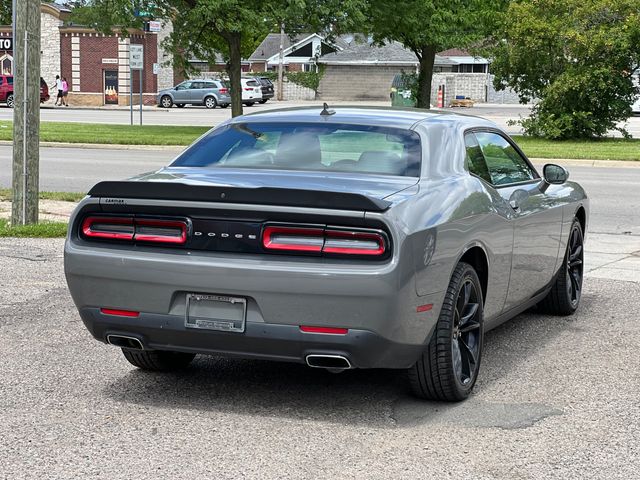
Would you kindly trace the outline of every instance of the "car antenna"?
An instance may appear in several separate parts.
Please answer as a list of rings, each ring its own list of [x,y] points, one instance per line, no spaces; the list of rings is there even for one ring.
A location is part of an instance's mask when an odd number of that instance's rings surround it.
[[[323,109],[320,114],[322,116],[328,116],[333,115],[336,113],[334,109],[329,109],[328,103],[327,105],[326,101],[323,105]]]

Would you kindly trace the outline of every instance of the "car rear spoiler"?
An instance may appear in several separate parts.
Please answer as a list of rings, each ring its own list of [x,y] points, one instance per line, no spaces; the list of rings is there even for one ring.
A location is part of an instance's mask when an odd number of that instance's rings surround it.
[[[263,187],[249,188],[197,185],[169,182],[107,181],[97,183],[87,194],[93,197],[172,200],[183,201],[202,201],[207,202],[273,205],[283,205],[301,207],[322,208],[336,210],[349,210],[383,212],[391,206],[391,202],[355,193]]]

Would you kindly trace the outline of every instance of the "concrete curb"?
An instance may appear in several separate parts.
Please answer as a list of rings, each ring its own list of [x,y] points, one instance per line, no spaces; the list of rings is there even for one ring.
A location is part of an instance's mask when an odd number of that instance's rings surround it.
[[[626,161],[616,160],[601,160],[579,159],[563,159],[541,158],[529,158],[535,165],[541,165],[549,163],[556,163],[561,165],[591,167],[628,168],[636,168],[640,167],[640,161],[636,161],[630,160]]]

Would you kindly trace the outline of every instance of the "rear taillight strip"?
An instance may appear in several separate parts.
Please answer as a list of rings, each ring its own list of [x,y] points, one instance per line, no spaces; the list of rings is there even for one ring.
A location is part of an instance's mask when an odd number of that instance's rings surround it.
[[[288,252],[301,252],[323,254],[380,256],[384,255],[388,249],[386,237],[383,233],[376,231],[367,231],[318,227],[288,226],[268,226],[263,229],[262,240],[262,245],[265,250]]]
[[[84,219],[81,229],[84,236],[88,238],[115,240],[123,240],[172,244],[186,244],[188,230],[186,221],[155,219],[140,219],[132,217],[108,217],[90,216]]]

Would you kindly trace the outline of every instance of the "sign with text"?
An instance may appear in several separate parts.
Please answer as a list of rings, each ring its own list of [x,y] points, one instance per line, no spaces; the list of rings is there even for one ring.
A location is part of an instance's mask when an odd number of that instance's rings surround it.
[[[12,51],[13,49],[13,39],[9,37],[7,38],[0,37],[0,50],[3,51]]]
[[[142,70],[144,64],[143,45],[130,44],[129,57],[130,68],[133,70]]]
[[[151,32],[160,32],[162,28],[161,22],[159,21],[149,21],[148,24],[148,31]]]

